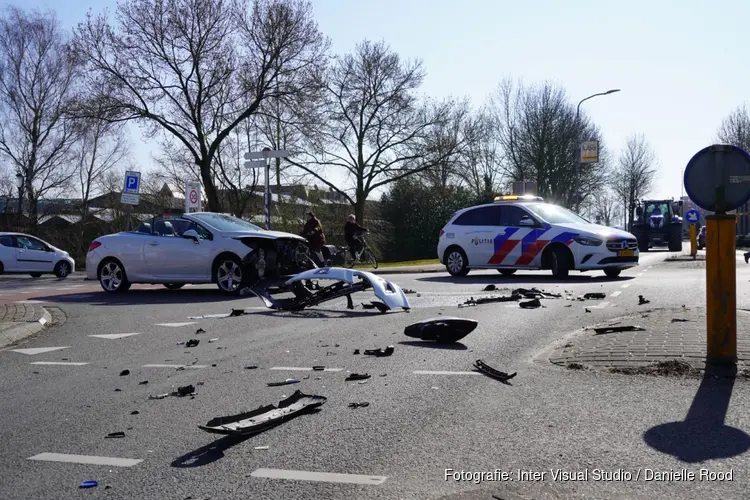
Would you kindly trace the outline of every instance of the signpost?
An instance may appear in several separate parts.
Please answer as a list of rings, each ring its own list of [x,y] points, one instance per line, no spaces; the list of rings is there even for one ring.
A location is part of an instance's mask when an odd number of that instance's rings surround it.
[[[271,197],[270,188],[270,158],[284,158],[290,156],[289,152],[285,150],[272,150],[269,148],[265,148],[261,151],[257,152],[249,152],[244,154],[245,160],[256,160],[254,161],[245,161],[245,168],[258,168],[265,167],[265,180],[264,199],[265,221],[265,228],[270,231],[270,201]],[[276,194],[280,197],[280,192]]]
[[[140,172],[130,171],[126,171],[124,178],[124,186],[121,195],[121,203],[127,205],[126,212],[126,229],[128,232],[131,228],[132,220],[132,207],[139,204],[140,194],[139,196],[140,184]]]
[[[185,212],[189,214],[192,210],[197,212],[202,211],[202,205],[201,186],[199,182],[193,181],[186,181],[185,206]]]
[[[598,154],[598,141],[587,141],[582,142],[581,146],[580,163],[596,163],[599,161]]]
[[[697,252],[697,228],[696,226],[700,219],[700,213],[694,209],[690,209],[686,214],[686,219],[690,225],[689,230],[691,251],[691,255],[695,259]]]
[[[712,145],[696,153],[685,168],[684,184],[687,194],[696,205],[715,214],[706,216],[706,268],[707,366],[725,365],[736,371],[737,346],[736,329],[736,261],[735,248],[736,216],[726,213],[738,208],[750,200],[750,155],[739,147],[728,145]]]

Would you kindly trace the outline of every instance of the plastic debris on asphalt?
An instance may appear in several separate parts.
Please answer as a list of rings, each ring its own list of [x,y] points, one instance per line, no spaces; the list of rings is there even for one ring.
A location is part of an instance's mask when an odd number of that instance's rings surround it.
[[[506,382],[516,376],[517,372],[510,374],[500,371],[488,365],[480,359],[477,359],[474,364],[475,369],[486,375],[503,382]]]
[[[642,305],[650,303],[650,300],[645,299],[643,295],[640,295],[638,296],[639,300],[639,304],[637,305]]]
[[[366,374],[364,374],[353,373],[346,377],[345,381],[352,381],[365,380],[370,378],[370,375],[365,373]]]
[[[348,406],[355,409],[361,407],[365,407],[369,406],[370,403],[368,402],[353,402],[348,404]]]
[[[200,341],[196,339],[189,339],[185,344],[186,347],[194,347],[198,345]]]
[[[267,386],[271,387],[276,386],[280,386],[294,384],[301,382],[297,379],[293,379],[289,378],[282,382],[271,382],[267,383]]]
[[[121,432],[114,432],[107,435],[106,438],[123,438],[125,437],[125,433],[120,431]]]
[[[449,343],[456,342],[465,337],[470,333],[477,328],[478,324],[477,320],[455,317],[442,317],[427,319],[422,321],[405,327],[404,334],[410,337],[417,338],[427,341],[435,341],[439,343]]]
[[[80,484],[80,488],[90,488],[98,486],[98,482],[94,480],[86,480],[88,481],[84,481]]]
[[[126,369],[126,370],[121,371],[119,375],[122,376],[126,376],[130,374],[130,371]]]
[[[523,302],[519,302],[520,309],[521,308],[525,308],[525,309],[542,307],[542,305],[539,299],[538,298],[534,298],[534,299],[527,301]]]
[[[293,395],[279,402],[278,406],[270,405],[260,407],[255,410],[235,415],[214,418],[204,425],[198,425],[200,429],[210,433],[237,435],[249,435],[256,434],[285,421],[295,417],[304,412],[321,406],[327,401],[326,397],[315,395],[307,395],[298,390]]]
[[[392,355],[394,351],[394,346],[390,345],[385,348],[365,350],[363,353],[365,355],[372,355],[378,357],[387,357]]]

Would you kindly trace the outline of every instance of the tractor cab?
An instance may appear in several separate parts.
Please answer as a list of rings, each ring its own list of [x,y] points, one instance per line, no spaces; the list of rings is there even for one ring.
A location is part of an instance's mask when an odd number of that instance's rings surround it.
[[[680,215],[682,207],[682,201],[676,202],[672,200],[642,200],[635,210],[635,219],[632,232],[637,238],[639,242],[639,248],[641,252],[647,252],[649,248],[657,246],[667,246],[670,251],[680,251],[682,247],[682,219]]]

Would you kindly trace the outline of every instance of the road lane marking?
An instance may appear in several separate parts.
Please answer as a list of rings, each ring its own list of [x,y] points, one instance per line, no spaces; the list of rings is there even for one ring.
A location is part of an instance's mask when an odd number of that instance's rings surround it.
[[[307,471],[262,468],[258,468],[250,474],[253,477],[307,481],[335,483],[344,483],[366,485],[379,485],[384,483],[388,477],[384,476],[374,476],[354,474],[331,473]]]
[[[630,284],[628,283],[624,284],[620,287],[623,288],[629,288],[630,286]]]
[[[138,335],[141,333],[122,333],[118,334],[101,334],[89,335],[89,337],[92,337],[112,340],[124,338],[132,336]]]
[[[209,365],[188,365],[166,364],[147,364],[142,366],[144,368],[172,368],[176,369],[181,368],[207,368]]]
[[[155,324],[155,326],[174,327],[180,327],[187,326],[199,323],[194,321],[192,322],[186,322],[166,323],[161,323]]]
[[[614,297],[613,298],[618,296],[623,292],[619,291],[615,291],[610,294],[610,297]]]
[[[20,301],[15,301],[16,303],[33,304],[40,304],[44,303],[44,301],[38,300],[24,300]]]
[[[472,371],[437,371],[421,370],[413,371],[413,374],[426,375],[481,375],[481,373]]]
[[[61,347],[47,347],[33,348],[17,349],[13,349],[10,351],[29,355],[33,355],[45,353],[68,348],[71,346],[63,346]]]
[[[268,370],[287,371],[313,371],[313,367],[272,367]],[[319,371],[334,372],[338,372],[344,370],[341,368],[326,368],[323,370],[316,370]]]
[[[36,362],[32,362],[29,364],[36,365],[51,365],[72,366],[83,366],[88,364],[90,363],[84,362],[55,362],[43,361],[40,361]]]
[[[119,467],[131,467],[143,461],[142,459],[132,459],[111,457],[80,455],[53,453],[42,453],[28,458],[28,460],[59,462],[73,463],[91,465],[103,465]]]

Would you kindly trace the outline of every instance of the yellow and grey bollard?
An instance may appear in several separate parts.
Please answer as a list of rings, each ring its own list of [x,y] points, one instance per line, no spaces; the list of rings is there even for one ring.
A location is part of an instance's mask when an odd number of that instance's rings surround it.
[[[736,219],[734,215],[726,214],[713,214],[706,216],[706,282],[707,348],[707,362],[714,364],[736,363],[737,355],[736,330],[736,262],[735,247]]]
[[[690,244],[690,253],[694,258],[697,254],[697,236],[696,225],[691,224],[689,228]]]

